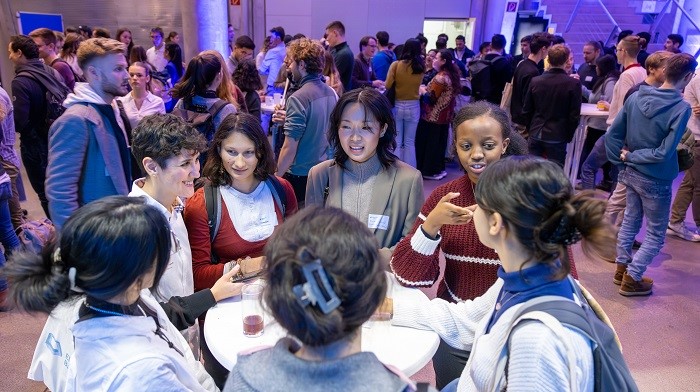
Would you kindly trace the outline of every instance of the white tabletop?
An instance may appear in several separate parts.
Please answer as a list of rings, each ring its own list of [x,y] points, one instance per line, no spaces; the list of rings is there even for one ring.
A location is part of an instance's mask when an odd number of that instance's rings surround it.
[[[376,322],[366,322],[362,329],[362,350],[373,352],[383,364],[393,365],[409,376],[414,374],[428,363],[436,351],[440,341],[438,336],[435,332],[391,325],[390,321]],[[269,315],[265,316],[265,324],[263,336],[255,338],[250,338],[243,335],[241,313],[241,297],[237,296],[220,302],[207,312],[204,330],[204,335],[209,348],[214,356],[225,368],[230,369],[235,365],[238,353],[253,348],[263,346],[272,346],[282,337],[287,335],[286,331]]]
[[[596,117],[603,117],[603,116],[607,117],[609,113],[607,110],[600,110],[597,108],[597,104],[587,103],[582,103],[581,108],[581,116]]]
[[[275,106],[273,102],[269,102],[266,100],[265,102],[261,102],[261,110],[263,113],[267,113],[270,114],[274,112],[274,106]]]

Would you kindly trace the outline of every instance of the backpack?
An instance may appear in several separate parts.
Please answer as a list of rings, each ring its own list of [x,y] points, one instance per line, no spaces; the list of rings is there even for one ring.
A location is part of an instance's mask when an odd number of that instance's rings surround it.
[[[151,72],[151,76],[150,89],[153,94],[163,99],[164,103],[171,102],[172,98],[170,91],[173,87],[169,73],[165,70],[161,71],[155,71]]]
[[[187,100],[183,100],[183,105],[179,108],[177,107],[173,109],[172,114],[176,115],[184,120],[197,130],[205,137],[208,143],[212,142],[215,131],[214,119],[218,114],[229,102],[220,99],[208,109],[203,105],[197,105],[193,104],[191,99]]]
[[[52,67],[54,63],[58,62],[62,62],[68,65],[74,77],[74,81],[77,83],[78,82],[87,82],[84,76],[79,75],[74,71],[72,66],[70,66],[70,64],[64,60],[60,58],[56,58],[52,63],[51,65]]]
[[[46,130],[48,130],[55,121],[63,114],[66,109],[63,105],[63,103],[68,95],[71,91],[65,84],[58,81],[55,83],[46,83],[41,80],[51,77],[40,72],[37,72],[26,70],[18,72],[17,76],[24,76],[37,82],[45,88],[46,110],[45,118]]]
[[[220,190],[218,186],[214,186],[205,183],[204,188],[205,204],[208,220],[210,242],[212,245],[219,229],[221,218],[221,201]],[[280,181],[276,176],[272,175],[265,180],[266,185],[270,190],[276,205],[280,210],[283,217],[286,217],[286,194]],[[218,258],[215,254],[212,247],[211,258],[213,263],[218,264]]]
[[[581,304],[567,299],[556,299],[550,296],[546,297],[540,297],[541,301],[534,300],[532,304],[519,309],[513,318],[509,331],[508,342],[510,342],[510,333],[521,320],[537,320],[545,324],[557,334],[557,329],[561,329],[562,324],[577,329],[589,338],[593,342],[594,388],[594,392],[607,391],[625,392],[639,390],[626,364],[614,330],[600,318],[592,308],[576,282],[569,276],[570,282],[574,289],[574,296],[578,298]],[[571,363],[575,358],[575,354],[569,352],[571,373],[576,375],[575,364]]]
[[[500,60],[506,60],[503,56],[498,55],[491,60],[479,59],[469,62],[468,69],[471,76],[471,83],[472,97],[476,100],[485,100],[492,94],[492,83],[491,66]]]
[[[23,248],[34,253],[41,253],[44,246],[54,238],[56,230],[53,224],[49,219],[44,218],[39,220],[27,221],[21,224],[16,230],[16,234]]]

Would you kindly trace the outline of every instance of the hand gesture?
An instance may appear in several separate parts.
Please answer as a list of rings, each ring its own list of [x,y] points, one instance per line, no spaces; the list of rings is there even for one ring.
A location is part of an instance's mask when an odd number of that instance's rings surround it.
[[[211,289],[212,294],[217,302],[224,299],[240,294],[244,283],[234,283],[230,280],[239,272],[240,266],[236,264],[229,272],[225,274],[217,280]]]
[[[449,202],[461,194],[456,192],[451,192],[441,198],[434,209],[431,211],[423,224],[423,230],[431,237],[436,237],[441,227],[446,224],[458,225],[467,224],[472,218],[476,206],[465,207],[461,207]]]

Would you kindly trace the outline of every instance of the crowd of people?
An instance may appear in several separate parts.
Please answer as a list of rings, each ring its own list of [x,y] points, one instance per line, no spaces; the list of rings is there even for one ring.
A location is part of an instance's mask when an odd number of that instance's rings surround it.
[[[594,390],[594,338],[575,328],[563,328],[576,354],[568,357],[556,334],[542,323],[519,325],[513,316],[533,302],[551,296],[581,304],[571,246],[582,240],[584,255],[617,263],[612,279],[623,296],[651,295],[654,280],[643,274],[663,244],[665,233],[700,242],[700,232],[684,226],[685,212],[691,203],[696,224],[700,224],[700,188],[694,185],[700,162],[688,169],[673,206],[670,187],[678,172],[676,149],[685,131],[700,139],[700,79],[694,78],[697,61],[679,50],[683,37],[670,35],[664,52],[646,53],[647,37],[622,33],[612,55],[596,40],[583,48],[585,64],[574,70],[572,52],[562,39],[543,32],[522,38],[520,56],[505,54],[506,38],[498,33],[473,53],[460,34],[448,49],[449,38],[442,33],[431,51],[423,34],[394,46],[385,30],[361,39],[354,56],[342,21],[332,21],[320,40],[286,35],[283,27],[273,27],[258,55],[252,38],[229,31],[229,53],[207,50],[184,60],[177,33],[151,28],[152,48],[135,45],[129,28],[119,29],[114,40],[106,29],[70,29],[62,34],[44,28],[10,38],[9,55],[16,68],[11,98],[0,89],[1,158],[0,179],[0,266],[5,264],[0,292],[25,311],[51,313],[44,330],[69,336],[72,357],[64,367],[34,359],[50,390],[108,390],[127,389],[236,391],[306,389],[315,390],[416,390],[416,384],[359,348],[362,325],[380,307],[390,309],[394,324],[436,331],[442,341],[433,359],[437,389],[451,391],[495,389]],[[240,277],[259,274],[265,279],[264,302],[275,319],[295,338],[282,338],[274,347],[240,355],[233,370],[220,365],[202,337],[206,311],[221,300],[241,293]],[[24,220],[16,189],[20,161],[13,151],[15,132],[20,133],[20,153],[29,181],[59,234],[38,254],[22,251],[14,231]],[[609,111],[609,117],[590,119],[579,184],[572,184],[563,172],[566,149],[579,125],[582,101]],[[464,175],[439,186],[425,199],[423,182],[444,179],[448,157],[455,157]],[[596,174],[603,166],[611,197],[607,202],[593,196]],[[388,304],[385,271],[395,275],[402,295]],[[310,302],[296,288],[318,286],[324,297]],[[631,252],[643,218],[648,219],[645,239],[636,253]],[[415,288],[437,285],[437,299],[429,300]],[[272,110],[262,108],[267,98],[281,96]],[[505,375],[494,365],[508,356]],[[570,374],[571,360],[579,371]]]

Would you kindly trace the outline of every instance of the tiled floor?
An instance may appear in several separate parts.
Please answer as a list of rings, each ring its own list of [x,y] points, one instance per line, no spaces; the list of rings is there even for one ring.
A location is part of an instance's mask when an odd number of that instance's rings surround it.
[[[603,261],[584,259],[579,248],[575,248],[575,258],[581,281],[598,300],[614,324],[622,342],[626,359],[642,391],[700,391],[700,339],[696,336],[700,328],[700,267],[700,243],[689,243],[670,236],[647,272],[655,280],[653,296],[638,298],[626,298],[617,293],[618,286],[612,284],[614,265]],[[27,369],[45,318],[11,312],[0,314],[0,391],[27,392],[44,390],[43,384],[26,380]],[[456,165],[448,167],[448,177],[438,182],[425,180],[425,193],[426,197],[438,185],[456,178],[462,174]],[[28,189],[29,202],[23,203],[33,217],[41,216],[42,212],[35,195]],[[413,376],[416,380],[434,381],[431,364]],[[643,241],[643,234],[637,238]],[[679,185],[680,176],[675,185]],[[692,222],[689,216],[686,222]]]

